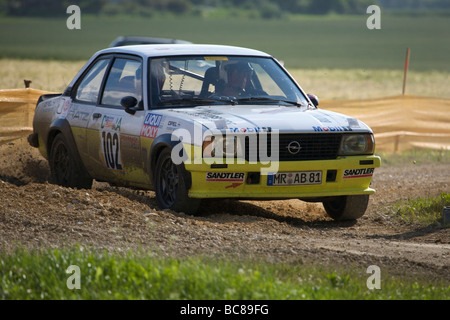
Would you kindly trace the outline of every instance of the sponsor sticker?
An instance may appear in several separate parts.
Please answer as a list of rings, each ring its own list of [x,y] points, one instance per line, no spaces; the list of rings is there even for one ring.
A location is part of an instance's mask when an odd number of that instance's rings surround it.
[[[312,127],[315,132],[343,132],[352,131],[352,128],[349,126],[314,126]]]
[[[344,170],[343,175],[343,179],[354,178],[359,178],[370,177],[373,175],[374,169],[375,168],[365,168],[363,169],[348,169]]]
[[[57,114],[60,114],[59,118],[66,118],[68,114],[72,103],[72,99],[70,98],[65,98],[67,99],[62,99],[62,100],[57,110]]]
[[[230,120],[222,116],[222,113],[218,112],[214,110],[204,110],[204,109],[193,111],[185,110],[171,109],[170,111],[174,113],[183,114],[187,115],[191,117],[199,118],[201,119],[214,121],[215,120],[222,120],[226,122],[227,123],[232,123]]]
[[[326,115],[320,114],[316,114],[314,115],[313,116],[313,117],[320,121],[322,123],[331,123],[331,121]]]
[[[140,136],[150,138],[155,138],[157,134],[159,126],[160,126],[162,118],[162,115],[152,114],[153,113],[148,113],[145,118],[143,126],[141,130]]]
[[[205,56],[204,59],[206,61],[228,61],[228,57],[224,56]]]
[[[123,147],[135,149],[139,150],[139,139],[137,136],[125,135],[122,134],[120,137],[120,143]]]
[[[245,177],[245,173],[225,172],[207,172],[206,175],[206,181],[213,182],[244,182]]]
[[[176,130],[181,127],[181,123],[173,120],[168,120],[166,126],[165,125],[166,132],[172,132]]]
[[[59,98],[53,98],[55,99],[51,99],[41,102],[39,105],[39,107],[42,112],[54,112],[55,108],[58,114],[60,114],[62,109],[61,99]],[[63,100],[64,101],[65,101],[64,97]]]
[[[353,118],[348,118],[347,120],[350,128],[360,128],[360,126],[358,120]]]
[[[122,118],[121,117],[117,117],[113,115],[112,116],[108,115],[104,115],[102,119],[101,125],[101,129],[108,129],[114,131],[120,131]]]
[[[255,133],[262,132],[271,132],[273,128],[269,127],[249,127],[243,128],[231,127],[227,130],[233,133],[252,133],[257,132]]]
[[[88,122],[90,113],[85,111],[79,107],[79,106],[76,105],[72,106],[68,114],[67,118],[75,121]]]

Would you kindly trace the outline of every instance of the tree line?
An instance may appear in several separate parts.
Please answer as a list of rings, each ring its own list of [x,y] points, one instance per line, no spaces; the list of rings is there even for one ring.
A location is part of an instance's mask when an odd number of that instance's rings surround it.
[[[450,9],[450,1],[446,0],[318,0],[0,0],[0,15],[7,16],[32,16],[43,17],[62,16],[66,14],[66,8],[70,5],[78,5],[83,13],[90,14],[118,15],[123,14],[138,14],[144,16],[150,16],[156,13],[163,12],[175,14],[192,14],[199,15],[204,11],[217,9],[234,10],[245,10],[256,13],[265,18],[275,18],[287,13],[294,14],[313,14],[320,15],[333,13],[338,14],[365,14],[368,6],[374,4],[379,5],[384,9],[391,10],[429,10]]]

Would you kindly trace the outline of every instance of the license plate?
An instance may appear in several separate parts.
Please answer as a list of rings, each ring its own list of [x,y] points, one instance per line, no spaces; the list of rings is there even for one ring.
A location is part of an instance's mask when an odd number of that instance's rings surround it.
[[[267,185],[271,186],[294,185],[313,185],[322,183],[322,171],[304,171],[302,172],[281,172],[274,174],[269,174],[268,176]]]

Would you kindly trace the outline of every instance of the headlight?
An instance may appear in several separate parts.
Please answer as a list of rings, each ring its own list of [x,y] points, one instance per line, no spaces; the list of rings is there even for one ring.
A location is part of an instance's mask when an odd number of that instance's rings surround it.
[[[241,144],[240,139],[236,136],[211,136],[204,139],[202,148],[203,152],[203,157],[218,157],[235,158],[241,154]]]
[[[343,136],[338,154],[339,155],[357,155],[374,154],[374,141],[373,134],[348,134]]]

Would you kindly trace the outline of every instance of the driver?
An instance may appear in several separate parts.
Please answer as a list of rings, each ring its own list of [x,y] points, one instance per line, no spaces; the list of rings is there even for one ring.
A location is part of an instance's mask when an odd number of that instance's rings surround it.
[[[241,62],[236,63],[228,65],[224,68],[227,72],[227,77],[228,81],[223,90],[222,94],[225,96],[234,96],[232,97],[247,96],[246,90],[248,82],[250,81],[253,70],[249,63]]]

